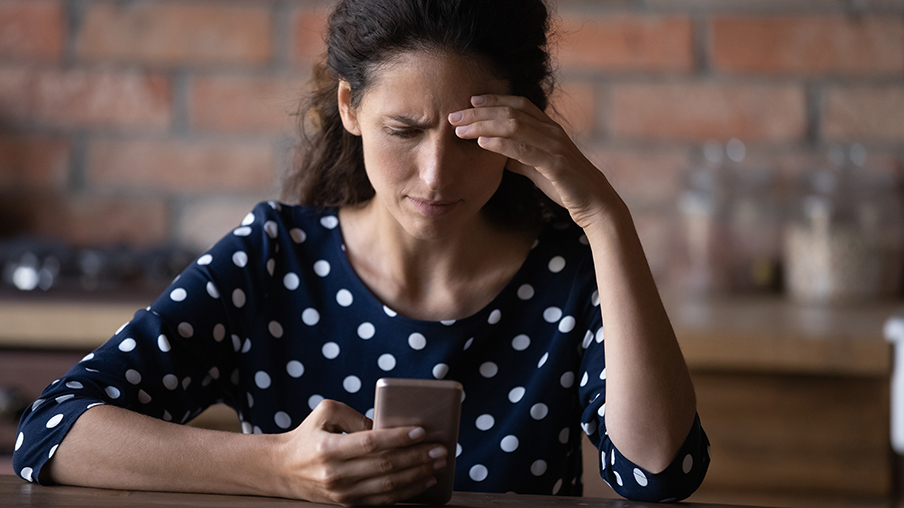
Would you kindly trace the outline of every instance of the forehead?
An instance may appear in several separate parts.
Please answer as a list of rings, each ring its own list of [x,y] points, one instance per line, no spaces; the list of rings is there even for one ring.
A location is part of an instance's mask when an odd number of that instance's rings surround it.
[[[470,96],[482,94],[509,94],[508,83],[492,74],[486,66],[473,59],[453,53],[426,51],[413,51],[401,53],[375,70],[371,78],[371,84],[364,93],[359,107],[376,113],[384,110],[408,109],[417,114],[438,113],[448,113],[470,107]]]

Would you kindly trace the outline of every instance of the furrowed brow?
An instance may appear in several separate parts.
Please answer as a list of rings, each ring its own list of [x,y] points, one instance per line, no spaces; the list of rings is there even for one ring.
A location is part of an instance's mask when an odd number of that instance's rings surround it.
[[[408,127],[420,129],[426,129],[430,127],[430,124],[413,118],[402,115],[390,115],[388,118],[403,124]]]

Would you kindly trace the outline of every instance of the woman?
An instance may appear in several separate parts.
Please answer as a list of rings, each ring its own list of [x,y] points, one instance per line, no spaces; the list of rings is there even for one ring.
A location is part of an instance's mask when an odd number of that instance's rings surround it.
[[[118,488],[273,495],[349,505],[398,503],[429,488],[451,452],[457,455],[456,490],[580,495],[582,431],[600,448],[600,475],[624,496],[645,500],[686,497],[701,483],[708,464],[707,441],[696,417],[693,388],[626,207],[602,175],[544,112],[551,83],[546,40],[549,18],[542,0],[346,0],[339,3],[329,21],[327,61],[304,117],[310,124],[302,163],[286,189],[306,206],[262,203],[240,226],[189,267],[161,297],[45,391],[21,419],[14,460],[16,471],[27,480]],[[459,446],[455,451],[423,443],[423,428],[370,430],[375,379],[386,376],[457,379],[465,388]],[[218,400],[236,408],[245,435],[179,426]]]

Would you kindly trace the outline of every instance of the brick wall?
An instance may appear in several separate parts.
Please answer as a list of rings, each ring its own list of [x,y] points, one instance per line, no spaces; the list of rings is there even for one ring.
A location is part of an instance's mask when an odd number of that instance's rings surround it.
[[[289,163],[294,137],[292,112],[320,47],[320,29],[331,2],[325,0],[0,0],[0,234],[43,234],[80,244],[126,243],[141,246],[171,241],[202,249],[234,225],[256,201],[277,196],[279,176]],[[683,171],[698,161],[705,140],[739,138],[747,143],[749,160],[767,162],[787,178],[823,158],[830,143],[862,142],[868,150],[871,170],[891,171],[904,152],[904,0],[559,0],[560,110],[587,154],[605,171],[633,209],[654,270],[661,274],[668,260],[670,216]]]

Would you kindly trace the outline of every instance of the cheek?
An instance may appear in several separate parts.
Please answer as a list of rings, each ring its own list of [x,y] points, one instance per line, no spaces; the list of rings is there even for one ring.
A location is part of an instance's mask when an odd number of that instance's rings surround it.
[[[372,185],[377,191],[402,178],[404,163],[404,153],[386,143],[364,137],[362,141],[364,153],[364,160],[366,172]]]

